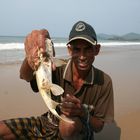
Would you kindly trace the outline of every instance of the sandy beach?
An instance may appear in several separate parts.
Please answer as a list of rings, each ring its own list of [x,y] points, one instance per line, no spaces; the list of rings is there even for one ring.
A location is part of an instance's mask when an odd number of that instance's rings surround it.
[[[110,75],[112,78],[114,89],[114,93],[115,115],[115,123],[111,124],[106,124],[102,132],[95,135],[95,140],[138,140],[140,136],[140,78],[140,73],[139,75],[140,67],[140,46],[136,48],[116,48],[105,51],[102,48],[100,55],[96,57],[95,66],[101,69]],[[39,94],[33,92],[30,87],[29,83],[20,79],[19,76],[20,63],[16,64],[1,64],[0,67],[0,120],[18,117],[36,116],[41,114],[45,112],[47,108]]]

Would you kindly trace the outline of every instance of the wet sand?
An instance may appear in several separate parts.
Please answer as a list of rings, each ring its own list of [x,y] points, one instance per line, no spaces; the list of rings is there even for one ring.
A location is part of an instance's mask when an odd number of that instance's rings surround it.
[[[95,135],[96,140],[138,140],[140,136],[140,73],[139,75],[140,69],[140,46],[136,48],[123,48],[111,49],[107,51],[102,48],[100,55],[96,57],[95,66],[101,69],[107,73],[112,77],[114,89],[114,93],[115,115],[115,123],[111,124],[106,124],[102,132]],[[0,120],[11,118],[19,117],[36,116],[44,113],[47,109],[40,95],[32,91],[30,87],[29,83],[20,79],[19,76],[19,69],[21,64],[4,64],[0,66]]]

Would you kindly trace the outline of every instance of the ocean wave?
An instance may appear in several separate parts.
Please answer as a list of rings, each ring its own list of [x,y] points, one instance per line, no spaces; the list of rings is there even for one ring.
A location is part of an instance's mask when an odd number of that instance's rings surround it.
[[[125,46],[136,45],[140,45],[140,42],[101,42],[100,44],[103,46]]]
[[[63,47],[66,47],[66,43],[54,43],[54,47],[61,47],[59,48]]]
[[[0,50],[16,50],[14,49],[19,50],[24,49],[24,44],[22,43],[3,43],[5,44],[0,44]]]
[[[14,65],[20,64],[24,61],[22,60],[16,60],[10,61],[11,60],[7,61],[0,61],[0,66],[7,65],[11,65],[16,64]]]
[[[23,50],[24,48],[24,43],[0,43],[0,50]],[[100,42],[101,45],[107,47],[122,46],[127,46],[140,45],[140,42]],[[66,47],[66,43],[62,43],[64,42],[60,43],[54,43],[54,46],[57,48],[61,48]]]
[[[23,50],[24,48],[24,43],[3,43],[5,44],[0,44],[0,50]],[[58,48],[62,48],[66,46],[66,44],[64,43],[54,43],[54,46]]]

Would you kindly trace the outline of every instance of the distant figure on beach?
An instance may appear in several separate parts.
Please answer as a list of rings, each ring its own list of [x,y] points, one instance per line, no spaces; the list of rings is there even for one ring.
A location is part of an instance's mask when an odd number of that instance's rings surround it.
[[[49,110],[44,114],[38,117],[20,118],[6,120],[0,121],[0,137],[4,140],[24,139],[29,140],[33,139],[42,140],[94,140],[94,132],[99,132],[103,129],[104,123],[108,122],[112,122],[114,119],[114,113],[113,90],[112,81],[109,75],[98,69],[94,67],[93,63],[100,50],[100,44],[98,44],[96,34],[92,26],[87,23],[83,21],[79,21],[74,24],[70,32],[69,36],[69,40],[67,43],[67,47],[69,54],[71,57],[64,65],[57,67],[53,66],[52,79],[54,83],[61,86],[64,90],[62,97],[52,97],[54,101],[59,101],[63,104],[56,110],[60,115],[68,117],[73,119],[74,123],[69,123],[62,120],[58,120]],[[36,63],[37,59],[37,47],[41,48],[44,55],[46,51],[45,48],[45,42],[46,38],[50,38],[48,31],[44,29],[45,30],[35,30],[30,33],[26,38],[25,43],[26,56],[27,56],[24,60],[20,70],[20,77],[25,80],[29,82],[34,92],[38,92],[38,89],[34,72],[37,67],[38,63]]]

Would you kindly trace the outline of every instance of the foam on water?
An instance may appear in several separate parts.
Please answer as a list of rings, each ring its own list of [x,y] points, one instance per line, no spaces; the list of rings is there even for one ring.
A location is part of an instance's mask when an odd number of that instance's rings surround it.
[[[24,43],[0,43],[0,51],[3,50],[23,50],[24,48]],[[122,46],[123,47],[124,46],[128,46],[133,45],[131,46],[136,45],[134,46],[139,45],[140,45],[140,42],[101,42],[100,44],[103,46],[107,47]],[[66,47],[66,43],[62,43],[64,42],[60,43],[54,43],[54,46],[57,47],[61,48]]]
[[[101,45],[106,46],[113,46],[111,47],[116,46],[125,46],[136,45],[140,45],[140,42],[101,42]]]
[[[5,44],[0,44],[0,51],[3,50],[17,50],[20,49],[18,50],[24,49],[24,44],[22,43],[3,43]]]

